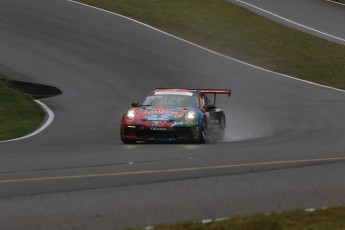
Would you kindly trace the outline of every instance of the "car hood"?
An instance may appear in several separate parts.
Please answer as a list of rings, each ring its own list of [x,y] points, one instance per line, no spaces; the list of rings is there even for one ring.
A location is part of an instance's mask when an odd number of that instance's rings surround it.
[[[152,121],[169,121],[181,119],[183,118],[187,111],[191,110],[195,110],[195,108],[177,107],[153,107],[149,106],[151,107],[142,107],[138,109],[139,111],[140,118],[143,120]]]

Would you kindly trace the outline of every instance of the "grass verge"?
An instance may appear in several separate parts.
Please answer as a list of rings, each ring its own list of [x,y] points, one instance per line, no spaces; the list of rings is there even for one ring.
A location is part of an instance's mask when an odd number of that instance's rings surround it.
[[[180,37],[224,54],[271,70],[328,86],[345,89],[345,47],[276,23],[240,7],[222,0],[176,0],[172,1],[162,0],[78,0],[81,2],[121,14],[133,18]]]
[[[18,137],[23,136],[31,132],[37,128],[43,121],[45,115],[41,108],[33,101],[15,90],[1,83],[0,84],[0,140],[6,140],[13,139]]]
[[[226,220],[203,224],[199,222],[191,222],[171,224],[161,225],[156,226],[152,229],[159,230],[207,230],[260,230],[303,230],[307,229],[310,230],[322,230],[324,229],[341,230],[345,229],[345,207],[332,207],[334,208],[324,209],[308,212],[299,210],[267,214],[262,214],[243,217],[236,217]]]

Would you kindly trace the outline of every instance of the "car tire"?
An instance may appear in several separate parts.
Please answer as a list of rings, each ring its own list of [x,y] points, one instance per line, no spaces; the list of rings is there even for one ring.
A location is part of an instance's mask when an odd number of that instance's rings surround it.
[[[125,144],[135,144],[136,142],[136,140],[128,139],[121,138],[122,142]]]
[[[223,114],[220,118],[219,123],[218,139],[217,137],[218,140],[223,140],[225,136],[226,122],[225,116]]]
[[[208,133],[207,120],[204,118],[201,125],[199,136],[199,143],[206,143],[208,138]]]

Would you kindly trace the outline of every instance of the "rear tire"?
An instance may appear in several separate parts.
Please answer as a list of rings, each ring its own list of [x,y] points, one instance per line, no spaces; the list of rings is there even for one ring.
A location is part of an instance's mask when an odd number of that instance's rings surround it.
[[[225,135],[226,124],[226,120],[224,115],[222,115],[219,121],[219,127],[218,136],[218,140],[223,140]]]

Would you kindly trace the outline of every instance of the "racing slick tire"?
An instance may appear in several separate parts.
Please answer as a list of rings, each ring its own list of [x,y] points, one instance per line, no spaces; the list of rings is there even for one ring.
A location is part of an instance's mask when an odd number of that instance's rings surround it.
[[[135,144],[136,142],[136,140],[127,139],[123,138],[121,138],[122,142],[125,144]]]
[[[223,140],[225,135],[226,124],[226,120],[224,115],[223,114],[220,118],[219,123],[219,128],[217,138],[219,140]]]
[[[202,122],[201,128],[200,129],[199,138],[198,142],[201,143],[206,143],[208,138],[208,133],[207,120],[204,118]]]

